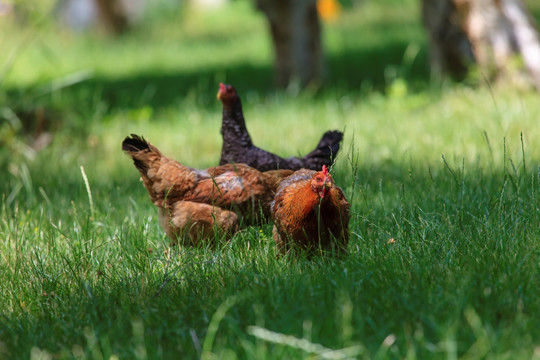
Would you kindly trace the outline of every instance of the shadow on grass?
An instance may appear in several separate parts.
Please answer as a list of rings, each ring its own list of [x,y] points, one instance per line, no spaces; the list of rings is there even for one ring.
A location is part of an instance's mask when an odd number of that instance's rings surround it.
[[[330,75],[328,83],[328,87],[348,91],[357,91],[363,88],[372,89],[379,91],[384,90],[388,83],[396,77],[401,77],[411,84],[420,85],[420,89],[427,87],[429,80],[429,67],[426,48],[423,46],[418,49],[418,54],[409,65],[404,64],[404,55],[409,44],[405,42],[394,42],[394,43],[382,45],[376,48],[372,48],[368,50],[360,49],[353,49],[337,56],[329,57],[328,62]]]
[[[272,66],[255,66],[248,64],[239,64],[234,67],[221,67],[195,72],[148,72],[122,78],[94,77],[62,90],[61,102],[55,107],[79,109],[80,112],[92,111],[96,101],[105,103],[107,110],[137,108],[148,105],[157,109],[174,105],[191,96],[198,105],[207,106],[218,106],[215,96],[219,82],[227,82],[233,84],[242,91],[254,90],[266,94],[276,91]],[[375,48],[353,49],[337,55],[327,55],[327,68],[328,76],[325,86],[325,90],[358,91],[363,88],[383,90],[389,81],[385,75],[386,68],[398,69],[396,74],[415,84],[427,84],[429,76],[425,49],[421,48],[420,52],[410,66],[402,65],[407,43],[399,41]],[[40,104],[45,107],[56,101],[54,93],[46,96],[36,97],[33,89],[19,88],[7,88],[8,104],[12,103],[15,108],[27,98],[32,98],[25,103]]]

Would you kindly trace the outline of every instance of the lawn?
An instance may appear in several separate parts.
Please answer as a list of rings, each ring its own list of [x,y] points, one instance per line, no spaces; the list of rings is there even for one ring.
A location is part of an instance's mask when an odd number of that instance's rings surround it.
[[[247,1],[236,1],[218,12],[185,11],[145,21],[140,28],[116,40],[97,33],[75,34],[59,30],[53,23],[39,21],[21,31],[10,24],[1,23],[0,54],[0,113],[0,359],[131,359],[183,358],[226,359],[374,358],[379,359],[540,359],[540,147],[540,105],[537,92],[504,84],[430,84],[427,69],[426,46],[416,1],[364,2],[343,12],[338,22],[324,24],[329,77],[325,89],[275,91],[272,80],[272,53],[264,19]],[[285,156],[309,153],[325,129],[343,129],[346,135],[332,176],[352,203],[351,239],[348,257],[338,258],[277,257],[270,224],[243,230],[228,242],[194,248],[171,247],[158,222],[157,215],[130,159],[119,150],[122,139],[130,133],[143,135],[164,152],[189,166],[203,168],[217,164],[220,152],[221,107],[215,97],[220,81],[234,84],[242,96],[248,129],[257,145]],[[34,138],[45,131],[53,136],[50,145],[36,152]]]

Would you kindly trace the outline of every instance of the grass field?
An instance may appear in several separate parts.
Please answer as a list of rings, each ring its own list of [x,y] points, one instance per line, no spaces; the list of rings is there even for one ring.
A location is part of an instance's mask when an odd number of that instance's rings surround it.
[[[248,359],[372,359],[540,359],[540,135],[540,103],[536,92],[504,85],[429,84],[424,36],[415,1],[384,1],[348,8],[338,22],[325,25],[329,80],[323,91],[275,91],[272,81],[272,55],[263,17],[242,0],[217,13],[185,12],[149,22],[121,39],[108,39],[99,34],[76,35],[58,31],[53,25],[43,22],[23,32],[2,23],[0,53],[8,54],[0,65],[0,145],[0,359],[155,359],[159,358]],[[219,157],[221,108],[215,97],[220,80],[235,84],[242,95],[248,128],[257,145],[287,156],[309,152],[327,128],[343,129],[346,135],[333,175],[353,205],[349,255],[342,259],[277,258],[270,225],[245,229],[227,243],[198,248],[170,247],[135,168],[119,147],[128,133],[142,134],[163,151],[187,165],[201,168],[215,165]],[[39,152],[28,146],[41,125],[53,133],[52,144]],[[20,114],[45,113],[40,126]]]

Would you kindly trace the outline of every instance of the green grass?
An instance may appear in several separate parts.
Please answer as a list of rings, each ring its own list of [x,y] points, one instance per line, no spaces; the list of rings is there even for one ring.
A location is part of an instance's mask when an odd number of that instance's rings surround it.
[[[339,22],[327,25],[325,34],[330,74],[328,86],[318,93],[275,92],[272,85],[272,56],[263,18],[242,1],[217,13],[175,14],[115,41],[96,34],[62,34],[48,24],[23,48],[1,84],[2,111],[47,109],[46,127],[53,131],[52,145],[37,153],[26,147],[35,125],[0,122],[0,358],[88,358],[92,359],[137,358],[272,359],[323,358],[325,348],[339,351],[326,356],[361,358],[539,359],[540,355],[540,234],[539,219],[540,106],[537,93],[500,84],[491,87],[448,84],[436,89],[427,80],[424,38],[415,1],[371,3],[345,11]],[[270,225],[245,229],[229,242],[201,248],[171,248],[131,161],[120,150],[120,143],[129,132],[143,135],[165,152],[192,167],[214,166],[219,157],[221,109],[215,97],[218,81],[228,81],[238,86],[243,98],[248,127],[257,145],[287,156],[310,151],[327,128],[345,129],[346,135],[333,176],[352,203],[350,255],[342,259],[277,258]],[[66,75],[88,69],[89,79],[54,91]],[[14,31],[12,37],[1,37],[0,52],[6,53],[22,40]],[[88,178],[88,191],[81,167]]]

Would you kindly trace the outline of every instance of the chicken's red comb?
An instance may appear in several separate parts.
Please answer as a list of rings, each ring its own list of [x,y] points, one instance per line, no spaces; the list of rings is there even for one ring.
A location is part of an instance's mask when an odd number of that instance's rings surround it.
[[[225,84],[221,83],[219,84],[220,88],[220,91],[224,91],[222,92],[226,91],[226,87]]]
[[[328,175],[329,172],[327,167],[325,166],[327,165],[323,165],[322,167],[322,171],[325,176]]]

